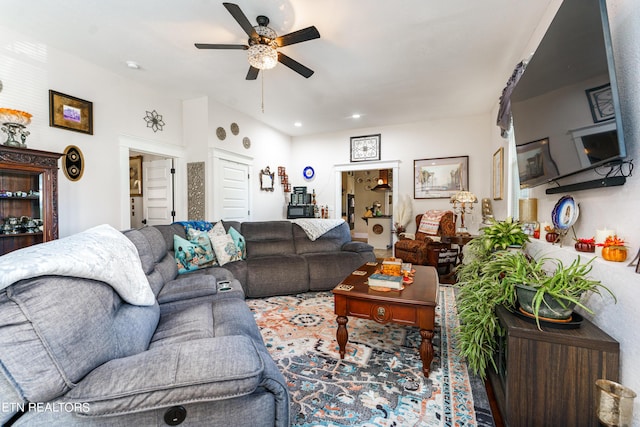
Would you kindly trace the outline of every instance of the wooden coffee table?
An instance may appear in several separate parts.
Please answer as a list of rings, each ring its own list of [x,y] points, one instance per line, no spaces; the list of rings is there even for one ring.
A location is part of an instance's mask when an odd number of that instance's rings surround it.
[[[368,276],[375,272],[378,264],[368,264],[362,266],[357,270],[366,271],[365,275],[351,274],[333,289],[335,310],[337,317],[338,329],[336,335],[339,346],[340,359],[344,359],[348,339],[347,324],[349,316],[373,320],[382,324],[390,322],[410,326],[416,326],[420,328],[421,341],[419,352],[423,365],[423,374],[428,377],[433,356],[433,350],[432,339],[434,334],[435,314],[439,285],[437,271],[433,266],[414,266],[416,271],[413,283],[404,287],[401,291],[392,290],[386,292],[370,289],[367,283]],[[346,290],[350,286],[354,287],[350,290]]]

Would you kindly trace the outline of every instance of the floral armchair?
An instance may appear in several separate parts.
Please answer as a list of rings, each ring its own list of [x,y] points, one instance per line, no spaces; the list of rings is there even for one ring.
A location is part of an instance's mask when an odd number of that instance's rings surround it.
[[[457,250],[451,249],[451,245],[437,241],[437,237],[451,235],[455,235],[455,218],[452,211],[430,210],[424,214],[416,215],[416,231],[415,238],[411,239],[401,236],[399,241],[396,242],[394,248],[394,256],[401,259],[405,262],[409,262],[418,265],[431,265],[438,268],[439,274],[443,274],[447,273],[451,266],[455,264],[455,258],[457,255]]]

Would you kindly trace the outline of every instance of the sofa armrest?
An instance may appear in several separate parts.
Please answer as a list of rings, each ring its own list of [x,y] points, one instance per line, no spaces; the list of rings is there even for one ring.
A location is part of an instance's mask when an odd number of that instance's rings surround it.
[[[342,251],[357,252],[372,252],[374,248],[370,245],[366,243],[362,242],[354,241],[350,241],[352,242],[347,242],[342,245],[341,249]]]
[[[261,384],[265,365],[261,355],[250,338],[243,336],[225,336],[188,342],[178,345],[160,346],[133,356],[112,360],[98,367],[90,373],[61,399],[65,401],[88,405],[88,410],[77,414],[91,417],[119,415],[184,404],[188,402],[222,400],[250,394]]]

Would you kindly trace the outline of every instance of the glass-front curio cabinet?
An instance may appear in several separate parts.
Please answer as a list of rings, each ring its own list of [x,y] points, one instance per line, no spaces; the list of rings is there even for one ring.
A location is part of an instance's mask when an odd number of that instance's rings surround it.
[[[58,160],[62,154],[21,148],[0,146],[0,255],[28,246],[52,240],[58,238],[58,203],[57,186]]]

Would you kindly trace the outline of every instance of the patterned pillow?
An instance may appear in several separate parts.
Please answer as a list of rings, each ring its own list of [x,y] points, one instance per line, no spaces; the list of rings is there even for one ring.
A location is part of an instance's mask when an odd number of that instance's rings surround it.
[[[232,227],[230,227],[228,233],[232,238],[239,252],[241,259],[246,259],[246,242],[244,237],[236,230]]]
[[[189,240],[184,239],[178,235],[174,235],[174,239],[175,257],[179,274],[187,273],[202,268],[208,267],[213,265],[217,265],[216,258],[209,239],[206,232],[202,232],[193,239]]]
[[[223,234],[211,238],[211,242],[220,267],[229,262],[240,260],[241,258],[240,254],[232,237],[228,234]]]
[[[226,234],[228,234],[227,233],[222,222],[223,221],[218,221],[213,227],[212,229],[207,232],[209,237],[213,243],[213,238],[218,236],[222,236]]]

